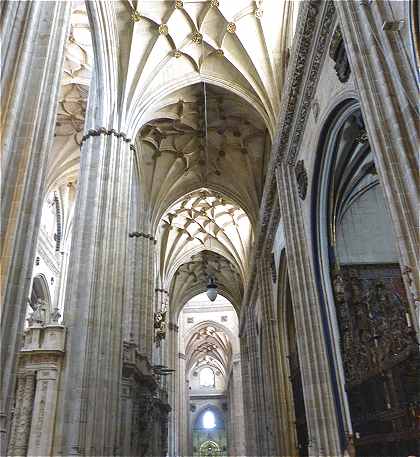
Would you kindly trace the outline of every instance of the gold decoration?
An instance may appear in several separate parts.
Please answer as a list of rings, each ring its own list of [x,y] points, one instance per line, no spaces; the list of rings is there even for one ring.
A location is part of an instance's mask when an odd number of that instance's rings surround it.
[[[232,34],[236,32],[236,24],[233,22],[229,22],[227,25],[227,31]]]
[[[179,9],[182,9],[183,7],[183,1],[181,0],[176,0],[175,3],[175,7]]]
[[[169,32],[167,24],[161,24],[159,27],[159,34],[164,35],[168,35]]]
[[[219,7],[219,0],[210,0],[210,7]]]
[[[201,44],[202,40],[203,37],[201,33],[197,31],[194,31],[192,35],[192,41],[197,44]]]
[[[216,50],[216,54],[219,56],[224,56],[224,52],[223,50],[219,48],[219,49]]]
[[[139,22],[141,18],[141,14],[137,10],[133,10],[131,16],[132,23],[133,22]]]
[[[173,53],[173,56],[176,58],[180,58],[182,54],[181,55],[181,51],[177,50],[176,49]]]

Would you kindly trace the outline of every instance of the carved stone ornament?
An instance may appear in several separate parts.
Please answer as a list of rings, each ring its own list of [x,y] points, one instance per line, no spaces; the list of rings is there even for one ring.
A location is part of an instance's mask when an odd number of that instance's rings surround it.
[[[219,5],[219,0],[210,0],[210,7],[218,7]]]
[[[356,141],[360,144],[367,144],[369,141],[366,130],[365,129],[361,129],[358,136],[356,137]]]
[[[50,315],[50,319],[51,323],[58,323],[60,318],[61,318],[61,313],[59,312],[59,308],[55,307],[57,308],[54,308],[52,313]]]
[[[159,347],[161,340],[165,339],[166,335],[166,330],[167,326],[166,321],[166,316],[167,312],[162,310],[154,314],[154,320],[155,338],[155,342]]]
[[[303,160],[299,160],[301,161],[298,161],[295,167],[295,175],[297,183],[299,197],[303,200],[305,200],[307,192],[308,180],[307,172],[306,171]]]
[[[236,32],[236,24],[233,22],[229,22],[227,25],[227,32],[231,33],[232,34]]]
[[[315,122],[317,122],[319,114],[320,108],[319,102],[315,99],[312,104],[312,110]]]
[[[351,74],[351,70],[347,55],[341,31],[339,25],[335,31],[331,43],[329,51],[330,56],[332,60],[334,60],[335,64],[334,68],[337,74],[338,79],[343,83],[347,82]]]
[[[192,35],[192,41],[196,44],[201,44],[202,40],[203,37],[201,33],[197,31],[194,31]]]
[[[160,24],[159,28],[158,31],[159,29],[159,34],[164,35],[168,35],[169,32],[167,24]]]
[[[141,18],[141,15],[139,11],[135,10],[133,10],[131,16],[131,20],[134,22],[139,22]]]
[[[183,7],[183,1],[181,0],[176,0],[175,3],[175,7],[178,9],[182,9]]]

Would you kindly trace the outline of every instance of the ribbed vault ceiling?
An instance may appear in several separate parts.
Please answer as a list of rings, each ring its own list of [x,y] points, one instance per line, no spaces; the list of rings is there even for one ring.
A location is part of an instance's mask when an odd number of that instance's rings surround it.
[[[222,87],[230,94],[238,95],[252,105],[272,138],[294,25],[298,2],[283,0],[185,0],[103,1],[100,10],[106,12],[108,25],[114,24],[112,30],[91,31],[84,0],[72,1],[71,31],[66,47],[65,62],[57,121],[56,139],[49,169],[48,182],[49,188],[58,181],[77,179],[80,154],[79,147],[84,124],[86,103],[93,65],[93,54],[98,51],[92,44],[91,33],[96,35],[94,42],[116,47],[117,58],[111,62],[118,81],[117,96],[124,130],[133,137],[147,122],[171,116],[155,116],[157,107],[163,99],[184,87],[203,81]],[[216,171],[216,156],[211,167]],[[174,104],[178,102],[177,94]]]
[[[168,75],[172,76],[172,82],[179,80],[193,80],[198,73],[205,76],[207,80],[214,80],[246,95],[249,100],[255,100],[268,123],[273,127],[279,104],[282,79],[287,57],[287,48],[293,26],[293,16],[294,2],[275,0],[254,1],[244,0],[210,0],[158,1],[132,1],[132,15],[135,19],[132,38],[130,65],[127,74],[129,92],[128,99],[133,100],[132,109],[141,114],[146,100],[161,92],[161,88],[168,85]]]
[[[263,184],[265,167],[270,141],[264,122],[254,108],[238,96],[218,87],[207,84],[196,84],[173,93],[164,100],[141,130],[139,147],[140,165],[143,187],[153,209],[153,214],[161,214],[163,208],[167,208],[171,201],[195,189],[206,186],[233,197],[256,219]]]
[[[237,309],[242,301],[243,289],[243,282],[239,274],[237,269],[233,263],[221,255],[210,251],[204,251],[191,256],[191,260],[181,265],[176,272],[173,279],[170,294],[173,305],[176,314],[184,304],[195,295],[205,292],[208,281],[209,275],[215,278],[219,293],[223,294]]]
[[[123,131],[136,140],[142,216],[159,240],[158,278],[166,289],[172,289],[180,299],[188,295],[186,285],[201,291],[205,288],[209,269],[213,269],[226,295],[237,305],[241,301],[243,285],[246,281],[252,232],[257,220],[267,161],[274,130],[288,54],[292,39],[297,2],[276,0],[176,0],[104,1],[99,4],[87,3],[92,18],[100,12],[103,30],[91,30],[84,1],[74,1],[70,35],[67,44],[54,144],[48,172],[48,188],[79,179],[80,140],[83,135],[87,100],[93,65],[93,54],[107,61],[113,91],[101,103],[118,111],[118,125],[112,126]]]
[[[204,366],[209,366],[214,368],[219,371],[222,375],[226,376],[228,370],[231,362],[232,354],[232,346],[227,335],[221,328],[217,327],[211,322],[201,324],[194,332],[189,339],[186,348],[186,368],[187,372],[192,369],[195,371]]]
[[[247,256],[252,240],[252,228],[251,223],[244,210],[233,202],[216,193],[204,188],[189,194],[172,206],[163,218],[160,225],[160,274],[163,282],[170,281],[180,266],[187,263],[194,262],[193,256],[202,251],[212,251],[217,253],[225,259],[242,280],[246,278],[248,260]]]

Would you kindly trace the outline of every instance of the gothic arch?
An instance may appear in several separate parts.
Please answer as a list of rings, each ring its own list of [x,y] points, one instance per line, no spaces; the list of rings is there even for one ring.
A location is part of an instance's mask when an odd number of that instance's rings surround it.
[[[320,301],[324,333],[331,363],[330,371],[333,382],[337,415],[341,422],[343,445],[349,449],[355,445],[359,455],[390,455],[401,451],[415,453],[414,435],[406,434],[394,424],[395,433],[391,434],[386,417],[382,422],[375,422],[375,415],[394,408],[400,408],[402,403],[412,401],[415,395],[407,374],[416,362],[415,342],[410,334],[410,323],[405,321],[409,308],[402,281],[392,224],[375,167],[375,153],[371,150],[360,107],[356,100],[346,100],[333,109],[321,133],[314,173],[312,205],[312,229],[314,266]],[[398,379],[405,379],[407,384],[404,394],[399,390]],[[367,341],[373,334],[377,344],[369,350]],[[387,375],[383,379],[377,374],[385,371]],[[387,394],[394,398],[386,403]],[[389,327],[393,332],[383,331]]]
[[[42,300],[47,303],[49,311],[51,307],[51,299],[50,290],[47,279],[44,274],[39,274],[33,278],[32,287],[30,297],[30,304],[33,309],[38,299]]]

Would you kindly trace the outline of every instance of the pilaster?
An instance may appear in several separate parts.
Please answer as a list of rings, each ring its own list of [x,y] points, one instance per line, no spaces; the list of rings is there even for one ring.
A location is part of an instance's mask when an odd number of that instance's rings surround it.
[[[285,161],[276,170],[276,174],[281,212],[285,229],[286,251],[289,273],[290,287],[292,295],[296,332],[299,336],[297,341],[302,377],[302,381],[309,436],[309,444],[308,448],[309,456],[330,455],[341,455],[340,435],[329,361],[328,361],[326,336],[323,329],[322,314],[312,271],[298,194],[296,187],[293,168],[289,166]]]
[[[285,379],[281,375],[281,364],[279,346],[279,341],[278,322],[275,318],[273,306],[273,295],[271,279],[271,268],[266,255],[262,255],[259,264],[259,279],[261,298],[263,310],[262,333],[263,331],[263,350],[265,357],[263,365],[264,375],[264,384],[266,393],[267,403],[266,409],[267,413],[269,448],[269,455],[290,455],[290,447],[287,439],[288,433],[288,412],[281,409],[284,404],[282,400],[282,383]]]

